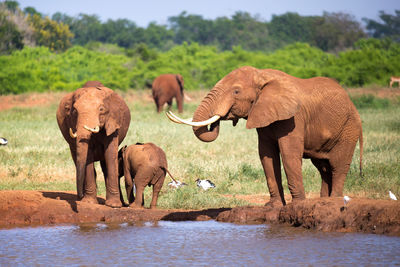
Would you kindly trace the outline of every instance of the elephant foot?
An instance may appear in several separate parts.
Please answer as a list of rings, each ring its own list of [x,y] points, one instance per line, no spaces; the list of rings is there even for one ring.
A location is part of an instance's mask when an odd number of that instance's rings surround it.
[[[116,208],[121,208],[122,206],[122,204],[119,198],[117,199],[106,199],[105,205],[109,207]]]
[[[157,209],[156,205],[153,206],[152,204],[150,207],[150,209]]]
[[[93,204],[99,204],[97,198],[97,196],[90,196],[86,195],[80,200],[83,202]]]
[[[270,201],[265,204],[265,206],[270,208],[273,209],[279,208],[283,207],[286,203],[281,202],[283,201],[277,200],[273,200],[271,199]]]
[[[296,198],[292,198],[292,203],[299,203],[305,200],[307,198],[303,197],[298,197]]]

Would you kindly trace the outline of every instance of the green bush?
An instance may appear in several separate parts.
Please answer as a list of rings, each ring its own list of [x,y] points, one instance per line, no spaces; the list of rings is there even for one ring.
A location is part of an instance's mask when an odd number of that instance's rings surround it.
[[[66,90],[69,91],[77,89],[84,83],[89,80],[99,80],[109,87],[116,89],[126,89],[132,87],[128,75],[130,68],[126,66],[131,59],[123,55],[117,55],[101,52],[94,52],[79,46],[76,46],[63,53],[52,53],[48,48],[42,47],[31,48],[27,47],[22,50],[13,52],[11,55],[0,57],[0,67],[2,70],[0,74],[0,94],[15,94],[27,92],[62,91]]]
[[[373,108],[377,109],[388,108],[390,104],[390,103],[389,99],[383,98],[378,98],[372,95],[360,95],[362,96],[355,97],[351,97],[352,102],[353,102],[357,109],[366,108]]]
[[[156,51],[148,48],[144,45],[140,45],[133,49],[120,49],[114,45],[103,45],[99,43],[94,43],[85,47],[75,46],[64,52],[55,53],[44,47],[38,47],[34,48],[26,47],[9,55],[0,55],[0,94],[15,94],[33,91],[37,92],[48,91],[74,90],[89,80],[99,80],[109,88],[125,90],[132,88],[142,88],[160,74],[167,73],[179,73],[184,77],[186,90],[211,88],[223,77],[234,69],[246,65],[262,68],[268,68],[277,69],[300,78],[308,78],[318,76],[325,76],[333,78],[345,86],[387,85],[391,75],[400,76],[400,44],[387,40],[368,39],[359,41],[354,49],[341,53],[336,56],[304,43],[297,43],[289,45],[273,53],[253,52],[247,51],[238,46],[229,51],[219,51],[213,46],[202,46],[196,43],[178,45],[165,52]]]

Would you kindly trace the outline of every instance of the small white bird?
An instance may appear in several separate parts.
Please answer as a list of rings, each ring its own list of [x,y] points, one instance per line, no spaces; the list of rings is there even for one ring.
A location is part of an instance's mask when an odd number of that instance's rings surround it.
[[[168,186],[174,188],[178,188],[186,185],[186,183],[183,183],[177,180],[175,180],[171,181],[169,184],[168,182]]]
[[[215,188],[215,184],[211,182],[211,181],[207,179],[208,180],[203,180],[197,179],[196,182],[197,186],[203,188],[201,189],[208,190],[210,188]]]
[[[6,138],[0,137],[0,145],[7,145],[8,142]]]
[[[343,197],[344,205],[346,206],[351,199],[351,198],[346,195]]]
[[[395,200],[397,200],[397,197],[390,191],[389,190],[389,195],[390,199]]]

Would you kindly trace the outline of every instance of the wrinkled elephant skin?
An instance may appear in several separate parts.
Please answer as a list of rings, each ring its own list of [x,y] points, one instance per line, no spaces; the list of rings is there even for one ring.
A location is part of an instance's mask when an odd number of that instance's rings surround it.
[[[118,154],[119,166],[119,177],[125,176],[125,184],[127,196],[131,207],[136,208],[142,208],[144,205],[143,193],[146,186],[153,186],[153,193],[150,208],[156,208],[159,193],[163,185],[166,174],[168,172],[167,167],[168,167],[165,153],[162,149],[152,143],[141,144],[140,142],[136,144],[121,148]],[[133,182],[136,189],[136,197],[133,196]]]
[[[360,173],[361,171],[362,145],[362,128],[360,116],[344,89],[335,81],[329,78],[319,77],[307,79],[300,79],[277,70],[267,69],[261,69],[245,66],[233,71],[219,81],[203,100],[195,111],[192,122],[196,122],[198,126],[183,122],[193,126],[194,133],[201,141],[210,142],[218,138],[219,128],[219,120],[212,123],[209,127],[201,125],[212,117],[218,117],[222,120],[232,120],[234,127],[241,117],[247,120],[246,126],[249,130],[256,127],[258,135],[258,145],[259,155],[265,174],[271,198],[268,205],[273,207],[285,205],[281,174],[281,158],[288,182],[288,186],[294,201],[305,199],[302,174],[302,158],[310,158],[322,176],[321,197],[342,195],[344,182],[351,163],[357,141],[360,140]]]
[[[96,174],[94,166],[94,161],[100,161],[101,167],[104,174],[106,185],[106,205],[113,207],[122,207],[121,198],[118,180],[118,163],[117,159],[118,147],[125,137],[130,123],[130,112],[124,100],[111,89],[101,86],[94,87],[90,86],[78,89],[74,92],[67,94],[60,102],[57,112],[57,121],[63,136],[69,145],[72,157],[76,167],[76,177],[78,198],[86,202],[97,203],[97,195]]]

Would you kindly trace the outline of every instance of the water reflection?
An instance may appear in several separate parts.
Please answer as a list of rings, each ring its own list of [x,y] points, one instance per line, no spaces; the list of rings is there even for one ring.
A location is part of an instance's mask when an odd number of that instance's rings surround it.
[[[376,235],[347,233],[322,233],[288,227],[261,225],[237,225],[212,221],[204,222],[175,222],[161,221],[157,222],[111,224],[103,223],[0,230],[0,266],[21,265],[27,266],[38,265],[62,266],[69,265],[89,266],[110,265],[132,265],[137,264],[148,266],[168,265],[173,266],[202,266],[206,265],[235,266],[251,265],[255,266],[278,265],[314,266],[379,265],[393,265],[400,264],[400,238]]]

